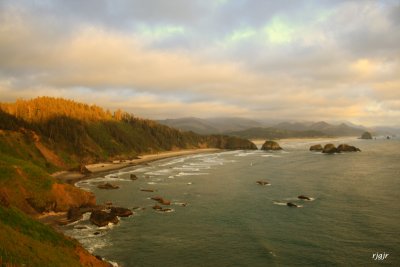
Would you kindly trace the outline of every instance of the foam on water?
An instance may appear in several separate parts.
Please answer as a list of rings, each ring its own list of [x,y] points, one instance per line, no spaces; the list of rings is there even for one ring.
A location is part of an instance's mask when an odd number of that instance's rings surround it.
[[[177,177],[184,176],[195,176],[206,175],[210,173],[193,173],[185,172],[181,172],[176,175]]]

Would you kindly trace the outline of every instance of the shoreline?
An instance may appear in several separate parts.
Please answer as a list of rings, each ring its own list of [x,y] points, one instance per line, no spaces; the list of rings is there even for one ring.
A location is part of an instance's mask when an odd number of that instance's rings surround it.
[[[189,155],[199,154],[203,153],[212,152],[222,151],[222,149],[214,148],[200,148],[196,149],[189,149],[173,151],[166,151],[153,154],[148,154],[142,155],[135,159],[129,160],[120,160],[112,162],[95,163],[93,164],[85,165],[85,168],[91,173],[83,174],[77,171],[60,171],[50,175],[60,181],[68,183],[73,185],[77,182],[84,180],[90,179],[100,174],[125,168],[126,167],[135,166],[163,159],[182,156]]]

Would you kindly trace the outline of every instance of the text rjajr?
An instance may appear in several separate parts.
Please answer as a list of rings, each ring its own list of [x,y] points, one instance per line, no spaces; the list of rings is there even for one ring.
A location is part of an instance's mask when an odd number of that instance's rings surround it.
[[[374,253],[372,257],[374,260],[384,260],[390,255],[388,254],[384,252],[385,253]]]

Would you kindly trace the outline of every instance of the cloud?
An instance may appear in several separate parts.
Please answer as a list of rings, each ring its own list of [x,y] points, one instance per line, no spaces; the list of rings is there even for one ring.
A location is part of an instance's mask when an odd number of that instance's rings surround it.
[[[320,1],[316,2],[298,1],[279,2],[263,1],[221,1],[213,3],[202,1],[42,1],[27,1],[17,0],[12,2],[0,1],[0,98],[12,100],[18,97],[32,97],[43,94],[76,98],[81,101],[92,101],[110,108],[120,107],[147,117],[178,116],[244,116],[259,118],[352,120],[369,124],[392,124],[398,114],[400,62],[399,50],[400,36],[399,4],[388,1]]]

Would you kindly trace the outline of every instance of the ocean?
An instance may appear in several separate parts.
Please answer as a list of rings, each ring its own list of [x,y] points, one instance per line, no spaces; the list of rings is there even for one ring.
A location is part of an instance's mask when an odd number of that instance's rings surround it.
[[[346,138],[327,141],[303,140],[279,142],[285,150],[276,152],[254,151],[228,151],[171,158],[127,168],[77,183],[79,187],[94,192],[98,203],[112,202],[116,206],[126,207],[135,210],[133,217],[121,218],[119,224],[98,228],[88,222],[89,214],[85,214],[83,220],[65,227],[65,233],[79,240],[89,251],[121,266],[327,266],[400,266],[400,207],[399,203],[400,175],[400,139],[361,140],[354,138]],[[330,155],[308,151],[310,145],[318,143],[325,144],[329,142],[336,144],[347,143],[360,148],[362,152],[346,153]],[[160,196],[172,202],[167,213],[151,209],[157,203],[149,198]],[[101,190],[96,186],[106,181],[121,186],[116,190]],[[308,196],[312,200],[299,200],[298,195]],[[257,184],[258,179],[270,183],[264,186]],[[286,206],[287,201],[296,204],[298,208]],[[134,181],[130,179],[130,174],[134,174],[139,178]],[[144,192],[139,189],[153,189],[157,192]]]

